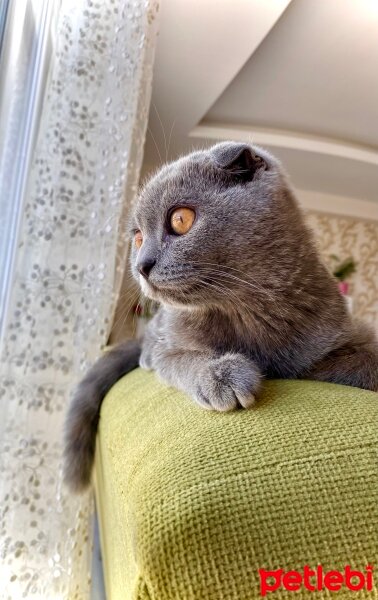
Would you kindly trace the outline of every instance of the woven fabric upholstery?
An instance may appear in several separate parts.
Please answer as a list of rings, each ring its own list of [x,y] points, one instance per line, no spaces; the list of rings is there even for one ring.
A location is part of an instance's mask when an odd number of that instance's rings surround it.
[[[229,413],[215,413],[202,410],[183,394],[162,384],[152,373],[136,370],[117,383],[105,399],[101,415],[96,460],[96,488],[108,600],[248,600],[261,597],[258,568],[303,570],[304,565],[343,570],[346,564],[363,571],[368,563],[378,565],[378,394],[347,387],[308,381],[266,381],[263,395],[254,409]],[[278,590],[268,596],[274,599],[329,598],[330,592],[293,592]],[[376,589],[372,592],[338,591],[337,598],[378,598]]]

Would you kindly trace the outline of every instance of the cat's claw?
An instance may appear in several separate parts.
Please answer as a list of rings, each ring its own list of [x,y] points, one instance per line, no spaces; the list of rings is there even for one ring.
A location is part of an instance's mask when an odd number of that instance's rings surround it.
[[[255,395],[258,390],[260,382],[260,375],[254,364],[247,358],[240,354],[235,354],[229,353],[221,357],[210,361],[201,371],[199,383],[196,390],[195,397],[196,401],[204,408],[210,410],[214,410],[223,412],[232,410],[240,407],[247,408],[251,407],[255,401]]]

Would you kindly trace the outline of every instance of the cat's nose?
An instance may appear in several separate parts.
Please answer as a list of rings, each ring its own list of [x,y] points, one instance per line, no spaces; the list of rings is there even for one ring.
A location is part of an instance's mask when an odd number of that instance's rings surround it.
[[[147,280],[152,269],[156,263],[156,260],[152,259],[147,259],[140,263],[139,262],[138,269],[139,273]]]

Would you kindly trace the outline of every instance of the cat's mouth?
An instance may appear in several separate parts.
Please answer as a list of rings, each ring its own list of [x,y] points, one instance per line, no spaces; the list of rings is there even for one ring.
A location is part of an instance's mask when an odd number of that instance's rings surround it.
[[[140,279],[140,286],[143,294],[150,299],[165,304],[178,304],[185,306],[194,301],[195,294],[198,289],[198,285],[194,284],[188,284],[188,282],[166,281],[156,283],[151,281],[150,279],[146,280],[142,277]]]
[[[177,292],[177,285],[173,286],[168,283],[164,282],[159,282],[158,284],[149,280],[146,281],[142,276],[140,282],[140,286],[143,294],[147,297],[153,300],[161,302],[165,300],[171,296],[175,296],[175,292]]]
[[[159,289],[156,285],[156,284],[151,283],[151,281],[147,281],[141,276],[140,275],[139,282],[142,293],[148,298],[160,301],[159,294]]]

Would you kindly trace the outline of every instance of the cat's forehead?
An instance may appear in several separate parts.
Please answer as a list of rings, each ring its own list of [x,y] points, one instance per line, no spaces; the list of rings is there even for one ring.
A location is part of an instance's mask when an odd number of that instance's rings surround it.
[[[207,164],[206,157],[197,152],[196,155],[191,155],[169,164],[160,169],[144,186],[140,192],[137,201],[134,214],[137,221],[142,222],[147,219],[154,220],[160,216],[163,212],[171,207],[172,203],[183,201],[187,201],[197,193],[199,188],[205,186]]]
[[[225,142],[214,146],[206,150],[194,152],[164,166],[148,180],[139,193],[134,212],[134,225],[141,228],[146,227],[152,229],[160,222],[166,218],[167,213],[173,206],[189,204],[193,201],[194,207],[197,202],[202,202],[221,193],[223,197],[239,196],[246,196],[245,191],[238,186],[236,181],[232,174],[236,170],[229,170],[230,160],[233,166],[232,157],[236,155],[236,159],[240,154],[240,150],[249,150],[254,160],[260,157],[270,172],[270,183],[267,181],[268,191],[272,183],[272,174],[281,172],[280,163],[269,153],[260,147],[232,142]],[[247,195],[253,194],[253,190],[249,189]],[[259,194],[263,195],[260,183]]]

